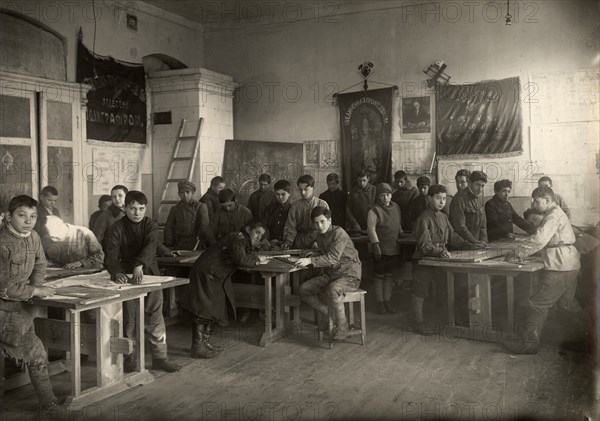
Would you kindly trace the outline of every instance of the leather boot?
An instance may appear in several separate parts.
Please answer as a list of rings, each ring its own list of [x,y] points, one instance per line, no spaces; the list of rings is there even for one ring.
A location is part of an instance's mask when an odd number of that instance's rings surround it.
[[[386,306],[385,306],[383,301],[379,302],[378,301],[377,312],[378,314],[382,315],[386,314],[387,311]]]
[[[384,301],[384,305],[385,309],[388,314],[396,314],[398,313],[397,309],[396,309],[392,306],[390,301]]]
[[[124,356],[123,365],[123,369],[125,373],[131,373],[137,371],[138,363],[137,355],[134,353],[127,355]]]
[[[160,358],[158,359],[153,359],[152,366],[153,370],[159,370],[164,371],[168,373],[176,372],[180,370],[181,366],[178,364],[168,360],[167,358]]]
[[[224,350],[221,346],[215,345],[210,343],[210,338],[212,334],[213,329],[214,321],[212,321],[205,325],[204,342],[206,346],[206,347],[216,352],[220,352]]]
[[[412,306],[414,322],[415,326],[414,328],[414,332],[424,336],[429,336],[434,334],[434,332],[427,329],[424,321],[423,314],[423,310],[424,298],[419,297],[412,295]]]
[[[49,379],[49,375],[46,363],[40,364],[29,364],[29,374],[31,382],[38,396],[39,402],[43,412],[45,412],[57,406],[57,399],[54,393]]]
[[[504,345],[508,351],[514,354],[527,354],[534,355],[539,351],[540,345],[540,336],[545,322],[546,316],[529,308],[525,329],[522,333],[518,333],[514,340],[504,342]]]
[[[320,298],[316,295],[309,295],[311,296],[306,296],[301,299],[311,307],[320,313],[327,315],[328,314],[328,310],[327,305],[322,302]]]
[[[206,345],[204,341],[204,336],[206,329],[206,324],[198,318],[194,318],[194,321],[192,329],[193,336],[192,337],[191,358],[203,358],[207,359],[214,358],[218,354],[216,351],[209,349]]]

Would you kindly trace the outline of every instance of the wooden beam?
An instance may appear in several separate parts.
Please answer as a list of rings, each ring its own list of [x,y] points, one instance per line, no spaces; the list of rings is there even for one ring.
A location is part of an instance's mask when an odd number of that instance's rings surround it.
[[[45,347],[49,349],[59,350],[67,352],[71,351],[71,341],[70,337],[71,329],[71,323],[68,321],[54,319],[36,318],[34,322],[36,334],[42,341]],[[80,333],[80,349],[81,353],[89,355],[96,355],[96,327],[92,324],[82,324],[78,326]]]
[[[121,354],[128,355],[134,352],[134,341],[128,338],[116,338],[114,337],[110,339],[110,352],[114,354]]]

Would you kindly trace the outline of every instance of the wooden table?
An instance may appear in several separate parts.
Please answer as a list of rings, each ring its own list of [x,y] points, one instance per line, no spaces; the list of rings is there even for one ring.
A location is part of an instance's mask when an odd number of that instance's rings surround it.
[[[45,281],[55,280],[77,275],[91,274],[100,272],[104,270],[103,268],[83,268],[67,269],[60,267],[48,267],[46,271]]]
[[[514,327],[514,278],[524,273],[531,282],[537,282],[541,270],[545,268],[541,259],[533,258],[522,264],[516,264],[505,262],[503,257],[476,263],[456,262],[437,260],[420,260],[417,264],[440,268],[446,273],[448,292],[448,326],[445,332],[453,335],[477,340],[490,341],[494,342],[506,338],[508,333],[498,329],[492,322],[491,282],[493,277],[500,277],[506,281],[507,295],[507,325],[510,332]],[[468,285],[468,302],[463,304],[468,305],[469,327],[455,325],[455,311],[454,282],[456,273],[466,274]]]
[[[118,296],[85,305],[74,299],[55,300],[36,298],[32,300],[34,305],[64,308],[68,313],[68,321],[39,318],[35,319],[36,332],[47,348],[62,350],[69,353],[66,362],[71,373],[71,393],[64,404],[73,408],[95,402],[121,392],[135,385],[145,384],[153,381],[153,377],[145,367],[144,352],[144,297],[150,292],[189,283],[189,278],[176,278],[157,285],[117,291]],[[96,386],[82,390],[80,358],[81,354],[96,355],[97,367]],[[134,339],[123,337],[123,301],[136,301],[136,334]],[[136,372],[126,374],[123,371],[123,356],[133,352],[137,355],[138,364]],[[96,324],[81,324],[81,312],[89,310],[96,311]]]

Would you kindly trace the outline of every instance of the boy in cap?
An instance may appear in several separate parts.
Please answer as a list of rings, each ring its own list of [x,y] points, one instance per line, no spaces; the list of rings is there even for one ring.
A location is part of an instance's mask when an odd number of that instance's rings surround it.
[[[338,174],[334,173],[329,173],[326,178],[328,189],[324,192],[320,194],[319,198],[327,202],[332,214],[332,223],[337,226],[344,228],[346,224],[346,210],[348,194],[339,187],[340,179]]]
[[[417,187],[419,195],[411,200],[408,205],[408,213],[407,218],[408,220],[405,226],[406,226],[408,230],[413,231],[414,229],[414,224],[416,220],[420,215],[427,207],[427,196],[429,187],[431,183],[430,179],[426,176],[422,176],[417,179]]]
[[[196,186],[190,181],[185,180],[178,183],[178,193],[181,200],[177,205],[171,207],[166,222],[164,230],[164,246],[178,250],[195,250],[198,244],[199,238],[206,238],[209,226],[209,222],[208,209],[207,205],[196,200],[193,197],[196,191]]]
[[[470,174],[467,188],[458,191],[451,201],[449,219],[455,232],[465,241],[466,245],[472,248],[486,248],[488,240],[486,214],[481,199],[484,187],[487,182],[487,175],[481,171],[474,171]]]
[[[346,212],[347,230],[361,231],[367,229],[367,214],[370,207],[375,203],[376,195],[376,189],[374,185],[370,184],[370,175],[364,171],[359,171],[356,176],[357,185],[350,191],[347,201]]]
[[[265,211],[265,218],[263,222],[270,242],[272,246],[280,246],[283,241],[284,228],[286,223],[291,205],[289,200],[291,189],[291,184],[286,180],[278,180],[274,186],[274,193],[276,198],[276,202],[267,207]]]
[[[247,207],[251,212],[255,221],[263,221],[265,216],[264,214],[266,208],[276,201],[274,192],[268,187],[271,183],[271,175],[264,173],[260,175],[258,180],[259,188],[252,193],[249,198]]]
[[[489,241],[503,240],[508,239],[514,239],[513,228],[513,223],[529,234],[533,234],[535,227],[517,214],[508,200],[509,195],[512,187],[512,182],[507,179],[494,182],[494,187],[495,195],[485,203],[485,208],[488,237]]]
[[[367,229],[370,250],[373,257],[375,277],[374,282],[375,293],[378,304],[378,313],[383,314],[387,313],[392,314],[398,313],[390,304],[394,280],[394,273],[399,264],[398,256],[400,252],[398,245],[398,237],[402,233],[401,222],[401,212],[399,206],[392,199],[392,190],[388,183],[377,184],[376,191],[377,197],[376,202],[369,211],[367,217]]]

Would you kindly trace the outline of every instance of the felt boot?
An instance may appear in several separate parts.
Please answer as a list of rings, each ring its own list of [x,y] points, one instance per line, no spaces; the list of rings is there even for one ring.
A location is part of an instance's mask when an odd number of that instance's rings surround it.
[[[31,382],[37,394],[42,411],[46,411],[57,405],[57,399],[54,393],[49,379],[49,375],[46,363],[40,364],[29,364],[29,374]]]
[[[424,321],[423,314],[423,310],[424,298],[419,297],[412,295],[412,306],[414,322],[415,326],[413,331],[424,336],[429,336],[434,334],[434,332],[427,329]]]

